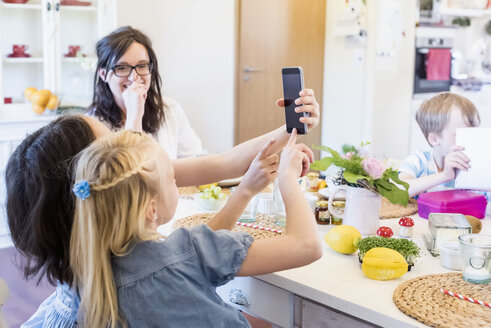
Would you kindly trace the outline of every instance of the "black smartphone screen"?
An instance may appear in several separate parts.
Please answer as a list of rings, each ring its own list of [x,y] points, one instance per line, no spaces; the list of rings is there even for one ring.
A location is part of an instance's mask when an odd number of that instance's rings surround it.
[[[300,97],[299,93],[303,88],[303,72],[301,67],[287,67],[282,69],[283,86],[285,106],[285,116],[286,120],[287,132],[290,133],[295,127],[298,134],[307,134],[307,125],[299,121],[300,117],[308,115],[304,113],[296,113],[295,108],[300,106],[295,105],[295,100]]]

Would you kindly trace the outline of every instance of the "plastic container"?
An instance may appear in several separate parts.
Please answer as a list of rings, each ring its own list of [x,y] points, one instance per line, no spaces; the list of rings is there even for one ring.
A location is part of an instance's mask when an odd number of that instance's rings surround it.
[[[458,213],[466,215],[471,215],[481,219],[485,217],[487,202],[485,196],[474,192],[459,190],[447,190],[443,191],[429,192],[421,194],[418,198],[418,215],[423,218],[428,218],[430,213]]]
[[[439,245],[440,261],[441,265],[446,268],[453,270],[462,270],[461,253],[461,247],[459,241],[448,241],[443,243]]]
[[[430,213],[428,224],[430,234],[423,234],[422,236],[426,247],[433,256],[438,256],[440,245],[449,241],[458,241],[458,236],[471,233],[471,226],[464,215],[452,213]]]

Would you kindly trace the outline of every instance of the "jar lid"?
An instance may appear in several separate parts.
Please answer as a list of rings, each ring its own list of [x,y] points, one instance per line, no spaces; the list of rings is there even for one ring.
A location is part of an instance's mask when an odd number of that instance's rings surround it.
[[[317,201],[316,204],[317,207],[322,207],[327,208],[328,206],[328,201],[326,200],[319,200],[321,201]]]
[[[345,201],[333,201],[332,203],[333,207],[345,207]]]

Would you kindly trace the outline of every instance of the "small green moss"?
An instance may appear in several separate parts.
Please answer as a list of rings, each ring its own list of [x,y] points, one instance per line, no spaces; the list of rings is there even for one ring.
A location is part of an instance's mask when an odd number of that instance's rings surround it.
[[[358,255],[361,262],[366,252],[371,249],[377,247],[384,247],[392,249],[397,251],[402,254],[406,261],[410,265],[414,265],[414,260],[418,257],[420,257],[420,248],[412,241],[407,239],[391,238],[379,237],[367,237],[362,239],[358,244],[359,253]]]

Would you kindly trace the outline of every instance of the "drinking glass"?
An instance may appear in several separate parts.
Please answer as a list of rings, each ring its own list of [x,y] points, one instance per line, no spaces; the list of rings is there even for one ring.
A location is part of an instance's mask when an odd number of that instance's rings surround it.
[[[477,284],[486,284],[490,282],[491,272],[491,235],[477,234],[463,234],[458,237],[461,245],[462,267],[463,274],[462,276],[465,281]]]

